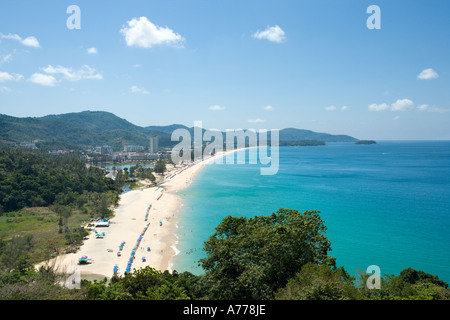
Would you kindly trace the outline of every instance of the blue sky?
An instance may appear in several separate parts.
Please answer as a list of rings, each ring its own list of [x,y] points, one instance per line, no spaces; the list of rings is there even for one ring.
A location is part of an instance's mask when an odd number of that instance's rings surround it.
[[[450,139],[450,1],[286,1],[236,0],[92,1],[70,0],[19,1],[1,0],[0,5],[0,113],[21,117],[93,110],[109,111],[139,126],[179,123],[191,126],[197,121],[202,121],[205,128],[233,129],[237,128],[274,129],[293,127],[337,134],[348,134],[363,139]],[[81,9],[81,29],[68,30],[66,22],[71,15],[65,11],[73,3]],[[368,29],[365,21],[372,15],[365,11],[371,5],[378,5],[381,13],[381,29]]]

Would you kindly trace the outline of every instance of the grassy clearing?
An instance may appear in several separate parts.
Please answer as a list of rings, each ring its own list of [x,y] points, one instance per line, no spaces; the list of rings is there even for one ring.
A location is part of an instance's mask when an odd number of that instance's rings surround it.
[[[65,232],[59,233],[59,216],[49,208],[45,207],[39,207],[35,208],[25,208],[15,212],[5,213],[0,218],[0,239],[4,241],[8,241],[15,236],[33,235],[32,247],[29,256],[31,261],[35,263],[42,261],[62,251],[72,251],[76,250],[76,245],[68,245],[66,235],[82,225],[88,222],[90,218],[87,214],[78,211],[74,211],[70,217],[65,221]]]

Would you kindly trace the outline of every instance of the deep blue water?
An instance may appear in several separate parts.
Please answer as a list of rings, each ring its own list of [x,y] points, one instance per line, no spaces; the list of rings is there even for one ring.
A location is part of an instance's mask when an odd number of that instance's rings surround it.
[[[280,147],[280,166],[277,174],[270,176],[260,175],[260,165],[217,164],[209,165],[198,174],[191,186],[180,193],[183,200],[178,232],[179,242],[176,247],[181,251],[173,260],[176,271],[189,271],[199,275],[202,271],[197,262],[203,255],[203,242],[207,240],[221,220],[227,215],[252,217],[256,215],[268,215],[282,207],[302,211],[313,209],[318,210],[328,229],[325,235],[331,240],[332,248],[330,255],[336,257],[338,266],[342,266],[355,277],[358,271],[365,271],[369,265],[379,265],[382,274],[398,275],[401,270],[410,267],[437,275],[443,280],[450,281],[450,141],[381,141],[376,145],[333,144],[317,147]]]

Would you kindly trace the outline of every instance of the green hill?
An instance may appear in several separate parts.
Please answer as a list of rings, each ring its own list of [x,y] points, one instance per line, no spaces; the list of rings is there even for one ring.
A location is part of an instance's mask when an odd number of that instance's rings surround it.
[[[280,141],[285,141],[308,140],[314,140],[328,142],[354,142],[358,140],[353,137],[346,135],[334,135],[326,133],[320,133],[309,130],[300,129],[292,128],[281,129],[279,135]]]
[[[106,145],[112,146],[114,150],[122,150],[126,144],[148,146],[150,135],[159,135],[159,145],[163,147],[170,147],[178,142],[171,142],[171,135],[174,130],[179,128],[186,129],[193,133],[193,129],[180,124],[174,124],[166,126],[153,126],[141,127],[133,124],[111,113],[102,111],[83,111],[83,112],[54,115],[49,115],[42,117],[33,117],[19,118],[0,114],[0,143],[11,142],[17,143],[28,142],[34,142],[38,147],[52,149],[70,148],[75,149],[79,148]],[[345,135],[335,135],[294,128],[281,129],[279,135],[280,141],[289,141],[312,140],[327,142],[354,142],[358,139]]]
[[[149,135],[156,135],[167,136],[167,134],[156,130],[146,129],[135,125],[108,112],[97,112],[85,111],[85,112],[56,115],[52,115],[36,118],[17,118],[4,115],[0,115],[0,139],[17,143],[34,141],[38,146],[52,148],[69,148],[86,147],[104,145],[110,145],[116,150],[122,150],[123,146],[127,144],[149,146]]]

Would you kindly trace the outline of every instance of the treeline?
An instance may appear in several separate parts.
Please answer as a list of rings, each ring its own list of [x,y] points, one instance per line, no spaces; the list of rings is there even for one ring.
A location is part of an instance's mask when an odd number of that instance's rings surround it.
[[[102,170],[94,167],[89,168],[75,155],[64,155],[54,156],[36,151],[27,151],[11,148],[0,148],[0,213],[19,210],[25,207],[32,207],[49,206],[55,204],[67,205],[76,201],[84,201],[89,193],[119,192],[119,187],[110,179],[105,178]]]
[[[125,167],[124,169],[117,169],[113,166],[112,170],[117,172],[117,178],[116,180],[118,185],[124,185],[128,183],[132,183],[135,179],[142,180],[148,180],[152,183],[156,183],[156,178],[154,174],[163,174],[166,170],[167,161],[160,157],[156,162],[153,168],[149,168],[139,164],[134,165],[129,168]]]
[[[161,272],[148,267],[136,270],[125,276],[114,276],[108,283],[106,280],[98,282],[82,281],[80,290],[66,289],[57,284],[63,280],[50,268],[42,268],[36,272],[15,250],[15,265],[11,268],[11,256],[9,260],[10,271],[0,273],[0,299],[71,299],[94,300],[205,300],[209,299],[230,300],[390,300],[398,299],[450,300],[449,285],[436,276],[409,268],[402,271],[398,276],[388,275],[381,277],[381,289],[368,289],[366,285],[369,275],[362,275],[357,279],[349,275],[343,267],[336,267],[334,258],[327,253],[331,250],[331,242],[325,237],[326,228],[317,211],[307,211],[303,213],[288,209],[280,209],[277,213],[267,216],[257,216],[250,218],[228,216],[216,227],[216,231],[205,243],[206,258],[198,261],[206,272],[198,277],[188,272],[178,273]],[[5,270],[4,264],[6,247],[0,245],[0,270]],[[27,239],[22,239],[22,248],[26,248]]]
[[[370,145],[377,144],[376,141],[372,140],[359,140],[354,143],[357,145]]]
[[[315,140],[283,140],[279,141],[279,146],[323,146],[327,144],[323,141]]]

